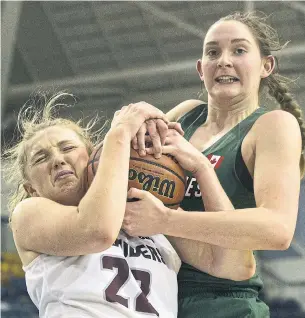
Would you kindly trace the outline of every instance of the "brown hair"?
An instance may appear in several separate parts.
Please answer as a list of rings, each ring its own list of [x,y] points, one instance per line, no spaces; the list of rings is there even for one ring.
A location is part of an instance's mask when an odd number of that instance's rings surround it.
[[[6,181],[10,184],[16,187],[10,194],[8,200],[8,208],[11,215],[17,204],[23,200],[29,197],[23,186],[26,180],[25,170],[27,161],[25,149],[28,142],[38,132],[53,126],[59,126],[71,129],[80,137],[87,149],[90,156],[95,145],[101,140],[105,125],[93,131],[93,129],[99,121],[99,117],[97,116],[89,121],[86,125],[83,124],[84,118],[76,122],[70,119],[58,117],[56,110],[59,107],[68,107],[68,104],[63,103],[63,99],[72,98],[75,104],[76,99],[73,95],[65,92],[59,92],[48,98],[48,93],[40,92],[34,96],[23,106],[19,112],[17,120],[17,128],[20,134],[19,141],[12,147],[4,151],[3,157],[5,162],[3,171]]]
[[[305,128],[301,109],[297,102],[289,92],[288,84],[293,81],[279,74],[278,60],[275,58],[276,67],[271,75],[261,80],[260,90],[267,86],[269,95],[275,98],[280,105],[281,109],[290,113],[297,119],[301,131],[302,145],[302,152],[300,160],[300,164],[301,176],[303,177],[305,173],[305,160],[304,156],[305,138]],[[219,21],[230,21],[232,20],[241,22],[249,28],[256,40],[260,49],[261,56],[266,56],[271,55],[271,52],[280,50],[286,46],[287,42],[283,45],[280,44],[279,38],[276,30],[266,23],[268,17],[262,13],[247,12],[247,13],[236,12],[220,19]]]

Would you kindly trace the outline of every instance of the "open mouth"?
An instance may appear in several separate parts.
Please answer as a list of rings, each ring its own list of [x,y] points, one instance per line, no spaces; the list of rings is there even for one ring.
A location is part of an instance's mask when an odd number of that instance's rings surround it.
[[[220,76],[218,77],[214,80],[218,83],[232,83],[237,82],[240,80],[236,77],[230,76]]]

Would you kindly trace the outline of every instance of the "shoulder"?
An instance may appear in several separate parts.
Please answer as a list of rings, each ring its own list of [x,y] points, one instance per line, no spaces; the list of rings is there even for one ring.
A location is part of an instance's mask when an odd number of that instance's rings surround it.
[[[187,100],[182,102],[166,113],[166,115],[170,122],[171,121],[176,121],[185,114],[196,107],[200,105],[205,104],[206,103],[200,100],[190,99],[192,100]]]
[[[30,197],[32,198],[27,198],[18,203],[14,209],[12,215],[12,219],[16,220],[18,218],[23,215],[23,212],[29,208],[34,202],[36,198],[34,198]]]
[[[41,197],[29,197],[31,198],[27,198],[18,203],[15,208],[12,215],[15,216],[19,216],[23,211],[27,210],[32,207],[37,205],[38,204],[42,203],[43,204],[48,199]]]
[[[48,199],[40,197],[30,197],[32,198],[27,198],[18,203],[12,213],[11,218],[11,222],[12,228],[19,226],[31,220],[31,218],[35,216],[36,211],[41,207],[45,207],[47,208],[46,204],[48,204]]]
[[[259,118],[258,118],[253,127],[251,132],[255,143],[255,149],[258,150],[264,151],[268,148],[277,149],[278,152],[285,151],[289,151],[296,154],[301,151],[301,144],[302,144],[300,127],[296,118],[291,114],[285,111],[281,110],[275,110],[264,114]]]
[[[35,214],[35,207],[39,202],[44,201],[44,198],[34,197],[36,198],[28,198],[23,200],[17,204],[14,210],[11,215],[11,227],[14,239],[15,244],[20,258],[24,266],[28,265],[34,259],[40,254],[23,248],[23,243],[25,239],[23,234],[25,229],[28,228],[35,217],[34,212]]]
[[[285,111],[281,110],[275,110],[268,112],[259,117],[253,126],[253,131],[256,136],[262,136],[266,134],[278,133],[279,134],[284,134],[288,137],[296,136],[296,137],[300,136],[300,128],[297,119],[291,114]]]
[[[14,209],[11,215],[11,225],[13,232],[16,232],[22,225],[27,219],[29,215],[28,215],[27,211],[31,211],[31,206],[34,204],[35,198],[27,198],[18,203]]]

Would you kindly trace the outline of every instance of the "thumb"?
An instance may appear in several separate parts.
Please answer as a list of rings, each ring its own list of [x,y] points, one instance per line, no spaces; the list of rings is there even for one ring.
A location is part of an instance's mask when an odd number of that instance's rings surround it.
[[[176,130],[179,134],[183,136],[184,134],[184,132],[182,128],[180,123],[176,122],[169,122],[168,127],[168,129],[172,129]]]
[[[176,148],[175,147],[170,145],[167,145],[162,147],[162,154],[168,154],[174,156],[175,156],[176,152]],[[146,149],[146,153],[150,155],[154,155],[154,149],[151,147],[147,148]]]
[[[127,199],[130,199],[135,198],[140,200],[145,198],[146,192],[146,191],[135,188],[130,188],[127,193]]]
[[[166,154],[171,155],[175,157],[176,151],[177,150],[176,147],[175,147],[171,145],[166,145],[162,147],[162,154]]]

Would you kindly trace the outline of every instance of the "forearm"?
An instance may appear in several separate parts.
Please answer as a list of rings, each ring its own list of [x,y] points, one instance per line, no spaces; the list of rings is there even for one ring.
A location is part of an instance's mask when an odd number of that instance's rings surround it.
[[[110,131],[106,136],[103,145],[103,149],[99,161],[99,165],[94,179],[86,194],[79,204],[79,212],[84,221],[84,224],[90,223],[89,226],[98,226],[99,231],[104,233],[111,237],[116,237],[121,227],[125,210],[128,182],[128,172],[130,152],[130,139],[126,133],[118,131]]]
[[[280,216],[281,214],[266,207],[262,207],[234,210],[233,206],[221,185],[214,170],[203,159],[198,166],[200,168],[195,174],[200,187],[206,210],[206,212],[196,212],[188,213],[181,211],[174,211],[168,210],[168,222],[163,224],[165,226],[164,233],[171,236],[175,236],[197,240],[225,248],[243,250],[286,249],[289,244],[292,237],[286,226],[285,221]],[[177,224],[183,224],[183,226],[178,227]]]
[[[287,228],[278,218],[273,211],[263,207],[238,210],[213,212],[187,212],[168,209],[166,220],[161,226],[160,232],[166,234],[164,235],[181,237],[204,242],[226,248],[244,250],[276,250],[287,249],[290,243],[291,235],[287,233]]]
[[[202,155],[201,160],[198,164],[198,168],[194,175],[198,183],[201,193],[202,199],[204,203],[205,209],[207,211],[229,211],[234,210],[234,207],[226,193],[223,188],[217,176],[213,167],[210,163],[207,158]]]

